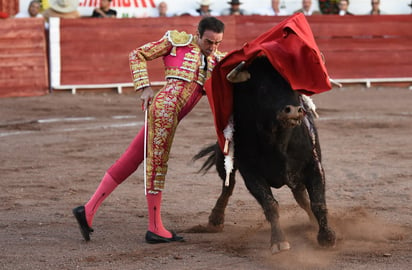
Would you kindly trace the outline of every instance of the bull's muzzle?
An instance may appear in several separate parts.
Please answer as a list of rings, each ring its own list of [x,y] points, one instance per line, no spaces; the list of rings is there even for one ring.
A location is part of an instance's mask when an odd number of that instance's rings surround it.
[[[305,109],[301,106],[286,105],[281,111],[278,115],[277,119],[280,121],[283,126],[288,127],[292,127],[297,126],[301,124],[306,112],[305,113]]]

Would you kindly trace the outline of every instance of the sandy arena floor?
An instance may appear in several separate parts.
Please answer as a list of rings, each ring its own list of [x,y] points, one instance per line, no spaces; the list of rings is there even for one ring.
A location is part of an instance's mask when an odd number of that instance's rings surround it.
[[[94,191],[105,171],[125,149],[143,123],[138,94],[117,95],[113,93],[83,94],[56,93],[48,96],[0,99],[0,240],[0,269],[206,269],[281,269],[381,269],[410,269],[412,262],[412,92],[406,88],[378,87],[367,89],[360,86],[333,90],[313,97],[321,119],[317,120],[320,136],[327,182],[327,199],[331,224],[338,234],[338,245],[332,249],[322,249],[316,243],[316,232],[286,187],[274,191],[281,207],[281,223],[292,246],[292,250],[276,255],[269,254],[269,226],[260,207],[246,189],[240,177],[227,210],[225,230],[217,234],[200,234],[182,233],[187,242],[169,244],[151,245],[144,243],[147,221],[142,172],[142,168],[114,191],[101,207],[95,218],[93,226],[95,231],[90,242],[83,241],[70,209],[86,202]],[[220,191],[221,183],[213,169],[206,175],[196,174],[201,162],[191,163],[191,157],[204,146],[216,140],[209,107],[205,97],[179,127],[172,150],[162,212],[165,226],[178,232],[199,224],[206,224],[209,213]]]

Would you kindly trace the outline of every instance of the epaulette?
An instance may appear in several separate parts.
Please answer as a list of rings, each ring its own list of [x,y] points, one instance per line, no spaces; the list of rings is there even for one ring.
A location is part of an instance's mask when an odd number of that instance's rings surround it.
[[[180,32],[176,30],[171,30],[167,32],[166,35],[169,41],[171,42],[173,46],[177,47],[182,46],[186,46],[191,43],[193,39],[193,35],[192,34],[188,34],[185,32],[184,31]]]

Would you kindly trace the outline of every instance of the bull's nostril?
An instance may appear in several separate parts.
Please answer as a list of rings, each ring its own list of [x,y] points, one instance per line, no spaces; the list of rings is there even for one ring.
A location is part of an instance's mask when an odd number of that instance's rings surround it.
[[[291,114],[291,110],[290,106],[287,106],[284,110],[284,112],[289,114],[290,112]]]

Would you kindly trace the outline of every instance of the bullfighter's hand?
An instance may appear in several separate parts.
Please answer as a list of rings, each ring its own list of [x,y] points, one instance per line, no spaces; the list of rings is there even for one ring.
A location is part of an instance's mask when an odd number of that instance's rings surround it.
[[[151,103],[152,100],[154,96],[154,92],[152,88],[151,87],[147,87],[143,89],[140,98],[142,102],[142,111],[145,111]]]

